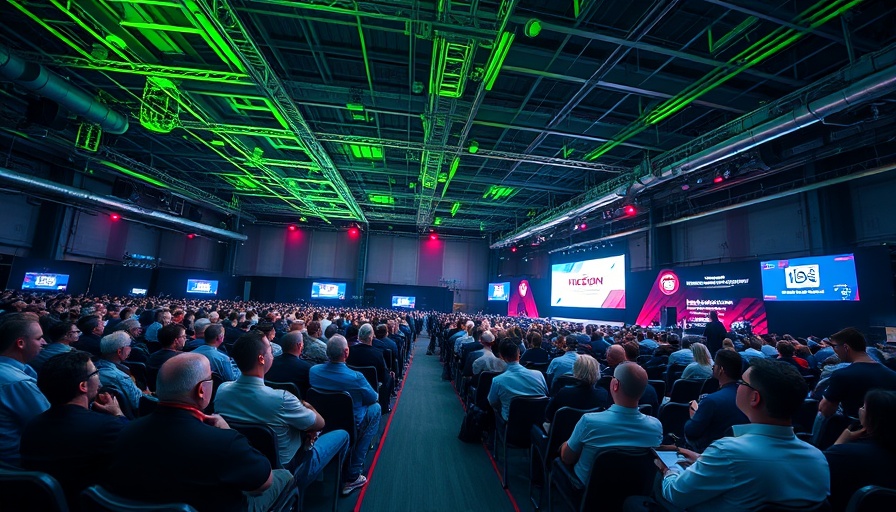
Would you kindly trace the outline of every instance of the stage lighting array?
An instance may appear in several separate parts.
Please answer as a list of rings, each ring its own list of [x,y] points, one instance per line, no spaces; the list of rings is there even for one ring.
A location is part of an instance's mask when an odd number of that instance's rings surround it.
[[[607,210],[602,213],[602,219],[607,221],[630,217],[634,217],[638,213],[636,205],[628,204],[618,208]]]
[[[123,257],[123,266],[128,267],[154,269],[158,267],[161,261],[157,258],[152,256],[137,254],[131,254],[126,252]]]

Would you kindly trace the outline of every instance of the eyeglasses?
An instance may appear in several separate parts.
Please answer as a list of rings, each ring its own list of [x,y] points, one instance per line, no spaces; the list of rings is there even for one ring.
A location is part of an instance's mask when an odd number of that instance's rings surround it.
[[[758,392],[759,390],[744,380],[740,378],[737,382],[737,384],[742,386],[746,386],[751,389]]]
[[[72,330],[67,333],[69,334],[81,334],[82,331],[78,330]]]
[[[199,385],[203,384],[204,382],[208,382],[213,381],[213,376],[210,376],[209,378],[201,380],[198,384]]]
[[[92,377],[99,374],[99,368],[91,373],[84,379],[82,380],[86,381],[90,379]]]

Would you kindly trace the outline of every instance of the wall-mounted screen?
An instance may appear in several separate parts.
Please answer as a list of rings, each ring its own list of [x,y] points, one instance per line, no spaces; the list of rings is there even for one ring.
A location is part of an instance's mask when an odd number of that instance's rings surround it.
[[[136,296],[146,296],[147,292],[147,289],[141,288],[132,288],[130,292],[131,295]]]
[[[764,301],[860,301],[854,254],[835,255],[763,261],[760,265],[763,296]]]
[[[69,275],[63,274],[39,273],[27,272],[22,283],[22,289],[49,290],[66,290],[69,279]]]
[[[218,280],[188,279],[186,293],[216,295],[218,290]]]
[[[600,308],[625,309],[625,255],[618,256],[552,265],[551,277],[552,281],[551,294],[551,305],[555,307]]]
[[[489,283],[488,288],[488,301],[508,301],[510,296],[510,282],[499,282],[497,283]]]
[[[411,296],[392,296],[392,307],[397,307],[415,309],[415,297]]]
[[[312,282],[311,298],[318,299],[334,299],[343,300],[345,299],[346,283],[336,283]]]

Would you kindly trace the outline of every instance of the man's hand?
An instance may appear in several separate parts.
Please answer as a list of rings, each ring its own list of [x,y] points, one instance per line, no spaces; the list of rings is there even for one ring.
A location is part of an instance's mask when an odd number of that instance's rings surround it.
[[[206,415],[203,421],[205,424],[210,425],[216,428],[223,429],[230,429],[229,425],[226,422],[220,415],[216,414]]]
[[[93,410],[99,412],[116,416],[124,416],[124,415],[116,398],[107,393],[99,393],[93,404]]]
[[[689,414],[692,419],[695,413],[696,413],[699,406],[696,400],[691,400],[689,404]]]

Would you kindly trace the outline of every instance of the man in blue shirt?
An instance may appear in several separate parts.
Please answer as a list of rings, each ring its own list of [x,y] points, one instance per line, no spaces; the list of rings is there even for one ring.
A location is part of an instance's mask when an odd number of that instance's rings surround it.
[[[230,357],[218,349],[223,342],[224,338],[224,328],[219,324],[211,324],[205,330],[204,334],[205,344],[195,349],[194,353],[201,354],[208,358],[213,372],[221,376],[225,382],[234,381],[240,377],[240,371]]]
[[[494,378],[488,396],[488,401],[496,411],[501,411],[497,416],[499,429],[502,422],[507,420],[512,399],[519,396],[546,396],[548,392],[544,377],[539,371],[526,369],[519,364],[520,354],[518,345],[510,340],[504,340],[500,346],[500,356],[507,364],[506,370]]]
[[[699,403],[691,400],[690,407],[690,413],[691,419],[685,424],[684,432],[687,439],[697,452],[702,452],[714,441],[724,436],[728,429],[734,425],[750,423],[748,419],[737,407],[736,398],[738,386],[737,381],[742,377],[742,359],[739,353],[729,350],[719,350],[716,355],[715,362],[713,366],[713,375],[719,382],[719,390],[703,398]]]

